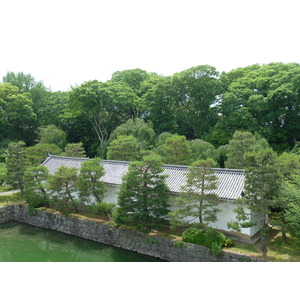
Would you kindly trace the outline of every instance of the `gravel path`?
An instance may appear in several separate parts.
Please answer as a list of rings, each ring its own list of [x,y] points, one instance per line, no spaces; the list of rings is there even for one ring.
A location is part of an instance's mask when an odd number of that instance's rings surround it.
[[[3,195],[16,193],[21,191],[19,190],[12,190],[14,191],[0,192],[0,196]]]

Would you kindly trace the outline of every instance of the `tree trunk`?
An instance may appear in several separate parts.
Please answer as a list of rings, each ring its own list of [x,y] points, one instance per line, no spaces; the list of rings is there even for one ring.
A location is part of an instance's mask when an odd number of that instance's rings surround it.
[[[262,221],[261,232],[261,251],[263,256],[266,257],[267,255],[268,250],[267,245],[267,239],[268,233],[267,235],[268,228],[267,215],[264,214]]]
[[[261,239],[261,249],[263,257],[266,257],[267,255],[268,250],[267,245],[267,240],[265,236],[262,236]]]

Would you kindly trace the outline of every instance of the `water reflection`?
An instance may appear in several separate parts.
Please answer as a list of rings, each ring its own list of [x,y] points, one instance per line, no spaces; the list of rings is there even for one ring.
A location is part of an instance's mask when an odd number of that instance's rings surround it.
[[[103,244],[58,232],[37,227],[17,222],[11,222],[0,225],[0,261],[5,262],[79,262],[139,262],[157,262],[161,260]]]

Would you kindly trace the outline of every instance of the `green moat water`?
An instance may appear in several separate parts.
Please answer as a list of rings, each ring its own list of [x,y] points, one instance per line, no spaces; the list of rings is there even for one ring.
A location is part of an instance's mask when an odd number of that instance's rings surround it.
[[[110,246],[99,243],[74,236],[21,223],[17,222],[10,222],[5,224],[0,224],[0,262],[157,262],[161,260],[155,258]]]

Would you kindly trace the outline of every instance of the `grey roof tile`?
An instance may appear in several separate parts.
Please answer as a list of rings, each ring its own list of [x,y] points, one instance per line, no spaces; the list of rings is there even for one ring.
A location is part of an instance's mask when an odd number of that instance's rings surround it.
[[[227,169],[213,169],[218,179],[218,186],[216,191],[211,191],[216,193],[220,198],[230,200],[236,200],[241,196],[244,185],[244,174],[243,170]],[[101,160],[106,173],[101,179],[104,182],[108,184],[119,185],[122,183],[122,178],[128,171],[129,162],[120,161]],[[162,174],[168,175],[166,182],[171,192],[177,193],[180,192],[180,187],[186,184],[185,172],[186,173],[189,167],[184,166],[164,165],[164,170]],[[51,175],[62,165],[69,167],[75,167],[79,169],[82,162],[89,160],[88,158],[78,158],[58,156],[51,156],[42,164],[47,167]]]

